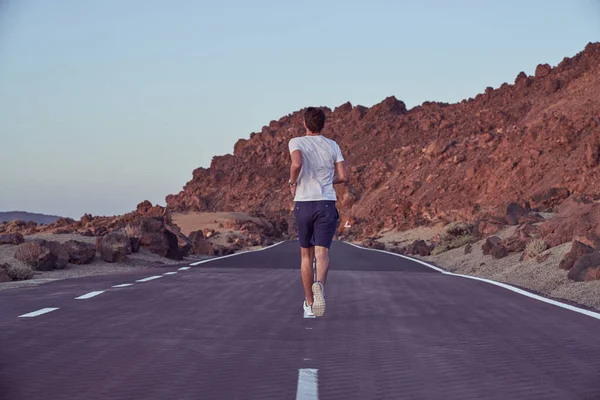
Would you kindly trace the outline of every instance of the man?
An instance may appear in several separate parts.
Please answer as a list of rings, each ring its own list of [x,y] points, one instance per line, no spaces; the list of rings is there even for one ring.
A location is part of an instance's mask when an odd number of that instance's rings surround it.
[[[305,136],[290,139],[289,146],[291,161],[289,185],[295,202],[294,213],[301,250],[301,274],[305,293],[304,310],[308,316],[322,316],[325,310],[324,286],[326,282],[329,264],[329,250],[338,225],[339,215],[336,206],[337,197],[333,185],[343,183],[348,180],[344,160],[337,142],[320,135],[325,123],[325,114],[320,108],[308,107],[304,113],[304,126],[306,130]],[[317,265],[317,281],[314,282],[312,263],[316,255]]]

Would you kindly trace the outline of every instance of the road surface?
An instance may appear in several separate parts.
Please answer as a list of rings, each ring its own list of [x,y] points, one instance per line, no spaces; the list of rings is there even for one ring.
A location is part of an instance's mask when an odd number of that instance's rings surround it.
[[[600,320],[530,298],[484,282],[448,275],[406,259],[337,242],[333,244],[331,268],[326,289],[327,309],[324,318],[303,319],[298,242],[287,242],[262,251],[223,258],[191,267],[162,267],[114,276],[83,278],[0,292],[0,400],[139,399],[149,400],[220,399],[363,399],[545,399],[600,399]]]

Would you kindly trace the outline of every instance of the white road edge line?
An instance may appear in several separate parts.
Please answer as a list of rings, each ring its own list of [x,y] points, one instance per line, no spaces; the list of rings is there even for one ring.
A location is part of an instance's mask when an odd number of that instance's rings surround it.
[[[58,308],[44,308],[30,313],[24,314],[19,316],[19,318],[26,318],[35,317],[60,309]]]
[[[173,275],[178,273],[177,271],[173,271],[171,272],[167,272],[162,275]]]
[[[443,274],[453,276],[480,281],[500,287],[512,291],[516,293],[542,302],[562,308],[595,318],[600,320],[600,313],[587,310],[550,299],[529,292],[512,286],[510,285],[479,277],[453,273],[439,268],[420,260],[409,257],[403,255],[381,250],[367,248],[348,242],[342,242],[360,249],[379,252],[395,256],[418,263],[422,265],[435,270]]]
[[[187,266],[186,267],[182,267],[178,269],[181,271],[189,270],[191,267]]]
[[[299,369],[298,382],[297,392],[296,396],[296,400],[318,400],[318,369]]]
[[[105,292],[103,291],[94,291],[75,298],[76,300],[80,300],[87,299],[97,296]]]
[[[157,279],[162,278],[162,276],[152,276],[150,277],[145,278],[137,280],[135,281],[137,282],[146,282]]]
[[[111,286],[114,288],[121,288],[131,286],[134,284],[128,283],[126,284],[122,284]]]
[[[281,244],[285,242],[283,241],[282,241],[261,249],[256,250],[244,251],[237,253],[231,254],[226,256],[218,257],[213,258],[196,262],[190,264],[191,266],[195,266],[213,261],[219,260],[244,254],[262,251],[272,248]]]

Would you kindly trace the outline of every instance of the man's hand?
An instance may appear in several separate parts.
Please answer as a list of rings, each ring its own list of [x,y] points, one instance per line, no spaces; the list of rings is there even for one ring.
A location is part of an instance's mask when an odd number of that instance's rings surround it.
[[[290,186],[290,192],[294,198],[296,194],[296,185],[292,186]]]

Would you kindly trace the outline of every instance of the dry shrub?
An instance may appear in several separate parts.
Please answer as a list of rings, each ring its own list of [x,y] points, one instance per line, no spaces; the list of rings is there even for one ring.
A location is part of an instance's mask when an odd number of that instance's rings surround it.
[[[436,255],[446,252],[450,250],[462,247],[470,243],[473,243],[477,241],[477,237],[474,233],[474,226],[471,224],[460,222],[453,222],[447,225],[445,229],[445,234],[440,237],[440,241],[436,245],[431,254]]]
[[[535,258],[548,249],[548,245],[547,244],[544,240],[540,239],[534,239],[527,244],[525,251],[525,255],[529,258]]]
[[[457,222],[453,222],[449,224],[445,227],[445,231],[448,235],[455,236],[465,236],[473,233],[474,229],[474,225],[459,221]]]
[[[443,237],[433,250],[431,254],[436,255],[446,252],[450,250],[462,247],[468,244],[473,243],[477,241],[477,236],[470,234],[468,235],[453,237],[447,236]]]
[[[0,266],[1,267],[6,270],[7,273],[12,280],[17,281],[27,280],[33,278],[35,274],[33,268],[28,265],[24,263],[18,262],[10,264],[4,264]]]

